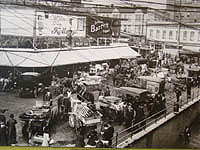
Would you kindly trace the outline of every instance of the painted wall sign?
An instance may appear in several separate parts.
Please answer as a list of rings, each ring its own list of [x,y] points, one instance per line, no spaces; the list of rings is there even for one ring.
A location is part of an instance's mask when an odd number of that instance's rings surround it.
[[[94,37],[118,37],[120,33],[120,24],[119,20],[115,19],[99,17],[87,17],[86,24],[87,25],[86,32],[89,36]]]

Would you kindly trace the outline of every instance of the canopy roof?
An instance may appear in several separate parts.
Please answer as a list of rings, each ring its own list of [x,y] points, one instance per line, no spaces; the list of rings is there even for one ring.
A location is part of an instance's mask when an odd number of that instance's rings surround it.
[[[136,88],[130,87],[122,87],[118,88],[120,89],[124,92],[133,96],[140,95],[144,93],[150,93],[145,89]]]
[[[40,67],[59,66],[73,64],[90,62],[99,61],[110,60],[115,59],[119,59],[122,57],[136,57],[141,55],[127,46],[102,46],[100,47],[89,47],[68,49],[67,48],[57,49],[50,49],[36,50],[38,51],[27,49],[28,50],[20,49],[9,49],[1,48],[0,51],[0,66],[5,66],[26,67]]]
[[[159,83],[163,81],[164,80],[158,77],[146,76],[140,76],[137,78],[141,79],[154,82],[158,82]]]

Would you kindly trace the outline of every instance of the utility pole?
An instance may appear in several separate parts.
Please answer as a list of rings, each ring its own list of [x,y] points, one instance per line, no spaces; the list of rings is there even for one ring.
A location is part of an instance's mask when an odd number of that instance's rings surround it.
[[[33,24],[34,22],[33,29],[33,46],[34,50],[37,50],[36,45],[36,37],[37,39],[36,31],[36,27],[37,19],[36,21],[37,17],[37,13],[35,9],[34,16],[34,20]]]
[[[178,50],[178,55],[181,55],[180,54],[180,49],[181,51],[180,44],[180,39],[181,27],[181,23],[182,19],[181,12],[182,0],[179,0],[179,4],[178,9],[179,7],[178,11],[179,15],[178,28],[178,36],[177,40]],[[181,56],[179,56],[179,57],[180,57]]]

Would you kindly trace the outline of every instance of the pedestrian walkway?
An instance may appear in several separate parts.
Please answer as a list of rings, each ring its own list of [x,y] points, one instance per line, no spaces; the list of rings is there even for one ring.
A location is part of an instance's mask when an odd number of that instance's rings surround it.
[[[163,114],[161,111],[159,115],[154,115],[154,117],[151,117],[146,120],[146,124],[145,128],[147,128],[149,126],[153,125],[153,124],[158,122],[158,120],[162,120],[162,118],[166,117],[167,114],[170,114],[174,112],[174,104],[177,100],[176,101],[176,97],[175,93],[167,93],[168,95],[166,97],[167,100],[166,105],[166,114]],[[182,96],[179,104],[181,108],[184,104],[186,104],[191,101],[192,101],[200,95],[200,89],[196,87],[193,87],[191,91],[191,98],[189,99],[187,99],[187,95],[186,91],[182,91]],[[135,134],[136,133],[144,129],[144,127],[141,127],[141,129],[136,131],[136,132],[132,129],[124,129],[124,130],[120,132],[118,131],[120,133],[118,139],[117,138],[117,143],[119,144]],[[116,137],[113,140],[115,144],[116,138]],[[185,145],[183,143],[179,145],[181,146]],[[199,132],[199,140],[200,138],[200,130]],[[114,146],[117,144],[112,145]]]

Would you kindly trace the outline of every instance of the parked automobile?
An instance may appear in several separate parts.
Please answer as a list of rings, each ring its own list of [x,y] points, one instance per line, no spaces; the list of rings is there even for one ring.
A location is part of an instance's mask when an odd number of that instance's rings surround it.
[[[19,95],[20,97],[24,97],[25,95],[29,96],[28,95],[35,97],[33,98],[36,98],[40,92],[42,92],[43,87],[43,83],[40,81],[42,81],[41,78],[41,74],[36,72],[25,72],[24,74],[23,72],[17,80],[19,88]]]

